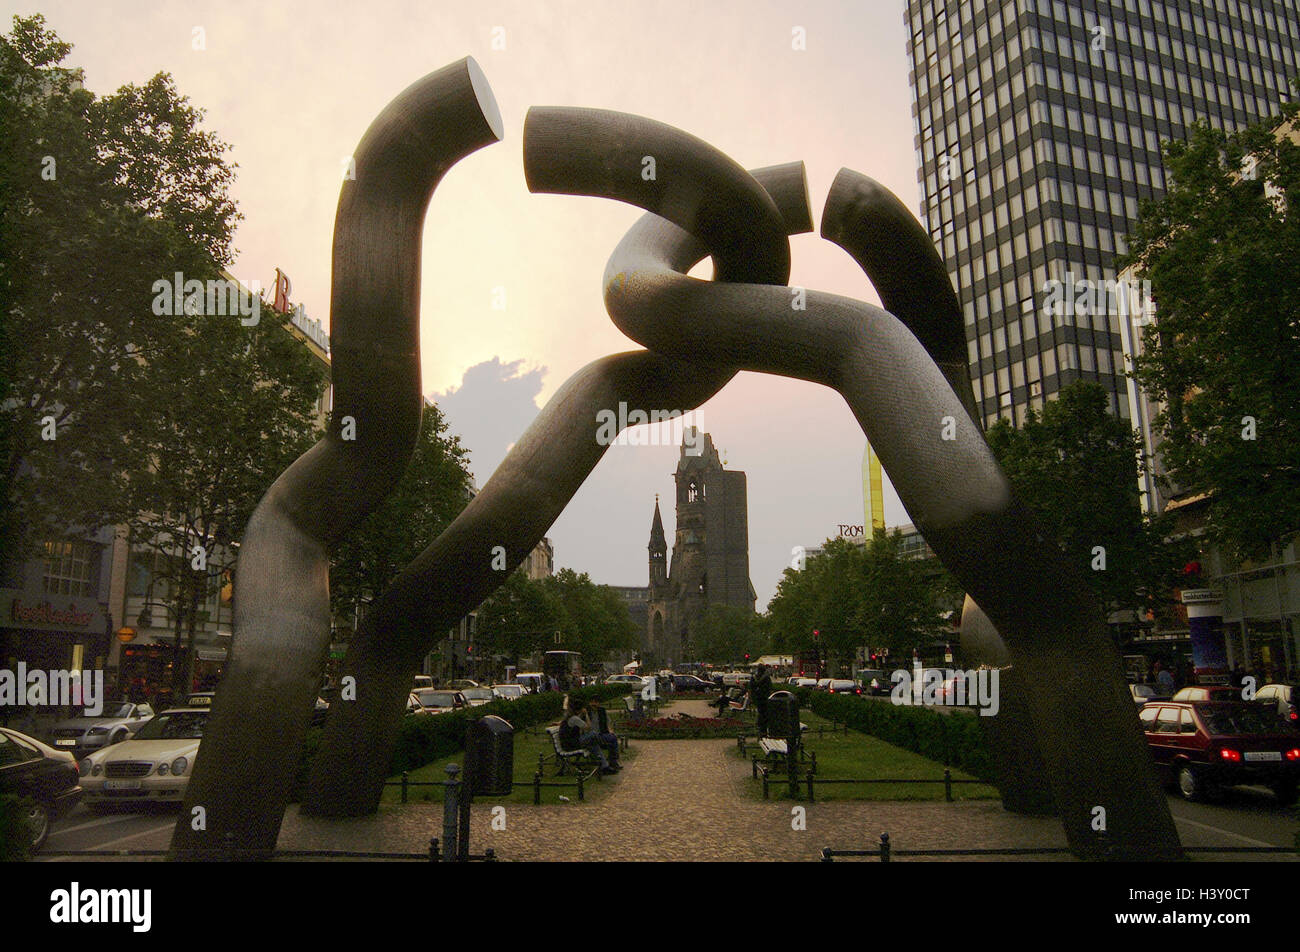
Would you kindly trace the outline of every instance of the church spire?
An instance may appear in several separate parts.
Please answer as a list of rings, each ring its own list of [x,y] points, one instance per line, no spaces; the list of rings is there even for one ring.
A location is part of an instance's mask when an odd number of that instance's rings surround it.
[[[667,546],[659,504],[659,497],[657,493],[649,546],[650,551],[666,552]]]

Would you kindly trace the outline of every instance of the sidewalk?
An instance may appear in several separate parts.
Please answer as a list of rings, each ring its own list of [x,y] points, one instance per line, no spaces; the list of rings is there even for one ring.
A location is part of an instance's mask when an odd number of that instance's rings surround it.
[[[860,849],[876,847],[880,833],[888,831],[896,849],[966,849],[980,847],[1058,847],[1066,845],[1059,820],[1017,817],[994,802],[923,803],[840,802],[799,804],[806,812],[806,830],[792,829],[794,803],[752,800],[743,787],[751,772],[747,762],[727,754],[736,745],[730,740],[634,740],[639,755],[621,774],[603,781],[616,787],[596,804],[506,805],[506,830],[492,831],[489,804],[475,806],[470,845],[476,854],[491,846],[501,859],[511,861],[599,860],[736,861],[818,860],[821,848]],[[287,813],[278,846],[283,849],[422,850],[431,836],[441,836],[442,810],[440,803],[384,807],[376,816],[350,821],[324,821],[298,816],[296,806]],[[711,713],[703,700],[665,704],[665,714],[684,712],[703,717]]]

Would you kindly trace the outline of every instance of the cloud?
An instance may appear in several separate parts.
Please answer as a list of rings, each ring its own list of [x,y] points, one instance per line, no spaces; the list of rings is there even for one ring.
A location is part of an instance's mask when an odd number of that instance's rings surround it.
[[[430,397],[442,410],[452,432],[458,435],[470,452],[471,467],[478,485],[482,486],[503,460],[510,448],[540,411],[536,399],[542,389],[547,370],[544,365],[523,370],[523,359],[505,363],[495,356],[490,360],[469,367],[464,373],[459,387],[452,386],[444,393],[435,393]]]

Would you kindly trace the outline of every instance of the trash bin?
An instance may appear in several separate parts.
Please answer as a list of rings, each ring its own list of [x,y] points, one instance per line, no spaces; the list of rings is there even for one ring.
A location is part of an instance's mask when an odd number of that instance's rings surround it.
[[[476,796],[503,796],[511,793],[513,777],[513,727],[501,717],[493,715],[480,718],[469,723],[466,738],[465,771],[470,793]]]
[[[767,718],[767,736],[789,740],[799,738],[800,734],[799,705],[798,700],[790,691],[779,691],[769,695]]]

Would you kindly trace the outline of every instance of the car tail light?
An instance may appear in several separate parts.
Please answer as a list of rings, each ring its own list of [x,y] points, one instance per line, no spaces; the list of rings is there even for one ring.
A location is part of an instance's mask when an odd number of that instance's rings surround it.
[[[1236,750],[1227,748],[1220,749],[1220,757],[1224,760],[1230,762],[1239,762],[1242,760],[1242,756],[1240,752]]]
[[[854,693],[860,695],[862,692],[860,688],[856,688]]]
[[[1287,760],[1294,761],[1300,760],[1300,748],[1293,748],[1285,752],[1285,756]]]

